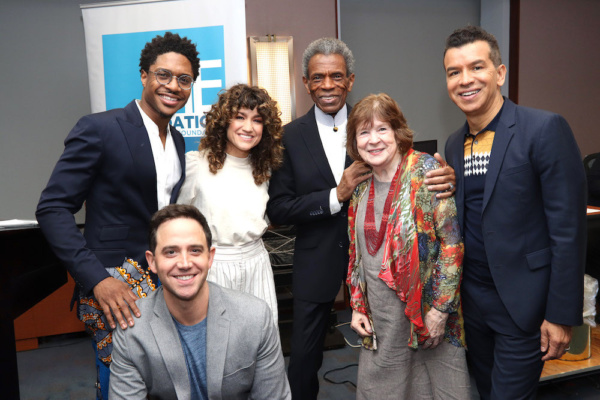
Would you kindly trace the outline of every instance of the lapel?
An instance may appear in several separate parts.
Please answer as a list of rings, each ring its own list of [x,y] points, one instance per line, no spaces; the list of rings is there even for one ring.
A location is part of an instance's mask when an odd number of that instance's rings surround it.
[[[330,187],[336,187],[337,185],[329,164],[319,133],[316,121],[315,112],[315,106],[313,106],[300,123],[300,132],[310,155],[318,169]],[[348,156],[345,157],[348,161]]]
[[[206,350],[207,376],[207,389],[208,393],[211,398],[221,398],[222,384],[224,372],[225,360],[227,353],[229,341],[230,321],[226,313],[226,307],[220,287],[207,281],[209,285],[209,304],[207,316],[207,346]]]
[[[180,189],[184,181],[185,177],[185,168],[186,170],[185,161],[185,141],[181,134],[174,127],[170,126],[171,135],[173,139],[180,163],[182,172],[180,179],[174,187],[171,195],[170,202],[171,204],[175,203],[179,194]]]
[[[143,121],[134,99],[124,108],[125,114],[125,119],[117,119],[128,145],[131,158],[132,158],[136,172],[135,176],[138,177],[133,184],[137,186],[142,199],[150,213],[154,213],[158,208],[156,188],[156,172],[152,150],[147,131],[144,126]]]
[[[154,297],[154,314],[150,325],[159,350],[166,366],[169,377],[173,384],[178,398],[186,398],[190,396],[190,383],[184,354],[177,330],[164,300],[163,288],[159,287]]]
[[[499,120],[494,137],[488,170],[486,174],[482,210],[482,215],[495,188],[496,182],[505,157],[508,146],[515,132],[514,126],[515,122],[516,105],[511,101],[505,98],[504,108]]]
[[[346,153],[345,161],[345,165],[344,169],[348,168],[353,162],[353,161],[349,155],[347,154]]]

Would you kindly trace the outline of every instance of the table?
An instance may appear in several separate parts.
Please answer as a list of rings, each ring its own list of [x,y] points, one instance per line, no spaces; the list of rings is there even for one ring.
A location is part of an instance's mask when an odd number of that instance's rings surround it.
[[[3,398],[10,399],[19,399],[19,386],[14,327],[14,319],[23,313],[67,282],[67,270],[62,266],[49,247],[39,228],[14,228],[0,230],[0,287],[0,372],[0,386]]]
[[[580,361],[574,361],[552,360],[546,362],[539,382],[544,382],[557,379],[561,379],[571,377],[575,375],[580,375],[590,373],[600,372],[600,327],[591,328],[591,352],[592,356],[588,359]]]
[[[580,361],[572,361],[554,360],[546,362],[539,382],[546,382],[554,380],[567,378],[578,375],[600,372],[600,327],[591,328],[591,358]],[[587,250],[586,273],[592,276],[600,281],[600,207],[588,206],[587,219],[587,239],[588,243]]]

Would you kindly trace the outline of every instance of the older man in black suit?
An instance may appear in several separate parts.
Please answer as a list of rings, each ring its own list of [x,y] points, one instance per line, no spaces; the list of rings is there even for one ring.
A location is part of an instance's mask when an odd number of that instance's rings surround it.
[[[315,104],[308,113],[287,125],[284,136],[285,154],[282,168],[274,172],[270,182],[267,210],[271,222],[275,224],[295,224],[297,229],[294,257],[293,280],[294,308],[291,353],[288,375],[293,399],[316,399],[319,387],[317,373],[322,363],[322,349],[326,331],[327,318],[346,272],[348,260],[347,203],[356,185],[368,177],[370,170],[364,163],[351,162],[345,151],[345,129],[349,108],[346,103],[346,98],[354,83],[353,55],[346,45],[337,39],[324,38],[311,43],[303,55],[303,81]]]
[[[352,162],[345,151],[347,115],[351,111],[345,100],[354,83],[354,57],[346,44],[334,38],[322,38],[311,43],[303,54],[303,82],[315,105],[305,115],[285,126],[284,140],[285,150],[283,167],[274,172],[270,182],[267,212],[273,225],[294,224],[297,230],[294,258],[293,281],[294,308],[291,353],[288,375],[293,399],[316,399],[319,387],[317,373],[322,363],[322,352],[328,317],[334,300],[347,273],[348,259],[347,206],[355,186],[370,176],[370,168],[362,162]],[[431,184],[442,183],[452,179],[447,176],[432,178]],[[433,188],[447,189],[448,185],[444,184]],[[454,174],[449,167],[446,174]]]

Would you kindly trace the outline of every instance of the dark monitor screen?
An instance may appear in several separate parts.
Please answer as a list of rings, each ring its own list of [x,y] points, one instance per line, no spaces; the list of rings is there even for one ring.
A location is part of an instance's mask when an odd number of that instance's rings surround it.
[[[433,156],[437,151],[437,140],[426,140],[424,141],[417,141],[413,142],[413,149],[426,153],[427,153]]]

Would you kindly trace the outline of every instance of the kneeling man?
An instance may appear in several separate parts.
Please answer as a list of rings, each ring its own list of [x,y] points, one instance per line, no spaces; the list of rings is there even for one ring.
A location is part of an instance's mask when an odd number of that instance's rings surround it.
[[[174,399],[291,399],[277,331],[266,303],[253,296],[223,288],[205,280],[212,263],[215,250],[211,245],[211,233],[205,217],[193,206],[183,205],[169,205],[154,214],[150,223],[150,250],[145,253],[151,270],[158,275],[162,286],[138,303],[142,316],[131,329],[114,331],[113,360],[111,367],[110,399],[143,399],[147,398]]]

